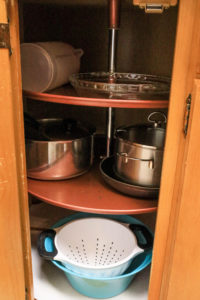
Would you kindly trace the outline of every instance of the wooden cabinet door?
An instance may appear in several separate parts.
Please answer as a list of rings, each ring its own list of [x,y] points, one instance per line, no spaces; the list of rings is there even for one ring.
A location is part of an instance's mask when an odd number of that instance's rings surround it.
[[[18,10],[16,1],[9,2],[7,7],[7,1],[0,0],[0,18],[1,34],[0,39],[2,39],[9,17],[10,23],[10,36],[12,51],[12,56],[8,48],[0,48],[0,245],[0,255],[1,259],[0,268],[0,298],[7,300],[15,300],[32,299],[32,279],[31,275],[30,242],[28,211],[27,189],[26,182],[23,124],[20,68],[19,57],[18,15],[17,14]]]
[[[200,295],[198,290],[200,255],[200,244],[197,238],[199,224],[200,178],[199,174],[200,166],[199,154],[200,138],[199,128],[200,128],[199,108],[200,94],[199,83],[198,78],[200,78],[200,0],[186,1],[188,0],[181,0],[179,3],[179,11],[174,62],[168,119],[167,132],[158,209],[150,283],[149,296],[149,300],[172,300],[177,299],[190,300],[196,300],[200,299]],[[186,100],[191,93],[192,102],[187,136],[185,136],[183,131],[185,123],[187,105]]]
[[[172,86],[168,123],[165,155],[163,169],[154,250],[149,295],[149,300],[199,299],[198,282],[200,266],[199,261],[200,244],[198,239],[199,215],[200,160],[197,152],[200,139],[199,129],[200,91],[200,85],[197,80],[193,91],[194,79],[198,77],[199,56],[200,0],[180,0],[180,7]],[[25,161],[23,125],[23,117],[20,68],[17,5],[17,1],[10,1],[0,0],[0,23],[7,23],[9,14],[12,55],[9,55],[9,50],[0,48],[0,138],[1,142],[0,153],[0,195],[1,199],[0,222],[1,226],[0,233],[1,248],[0,246],[1,261],[0,276],[1,281],[0,288],[0,298],[8,300],[21,300],[25,299],[27,289],[28,299],[33,299],[32,286],[29,221]],[[182,132],[184,115],[186,105],[185,101],[190,92],[194,100],[190,117],[188,136],[185,138]]]
[[[200,78],[194,82],[194,89],[191,96],[192,101],[190,121],[188,132],[188,142],[186,154],[184,162],[184,170],[182,184],[180,191],[177,208],[174,220],[173,229],[169,254],[168,264],[165,268],[165,279],[164,280],[160,298],[170,300],[175,299],[190,300],[196,300],[200,299],[199,279],[200,277],[200,241],[199,237],[200,223],[200,155],[199,151],[200,147],[200,119],[199,115],[200,111]]]

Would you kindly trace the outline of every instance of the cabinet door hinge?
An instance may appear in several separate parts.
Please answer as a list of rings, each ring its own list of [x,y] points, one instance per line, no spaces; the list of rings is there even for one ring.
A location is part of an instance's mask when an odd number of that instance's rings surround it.
[[[159,4],[146,4],[144,8],[145,9],[145,13],[163,13],[164,9],[168,8],[170,6],[166,6]]]
[[[10,34],[9,23],[0,23],[0,48],[9,49],[9,53],[10,55],[12,54],[10,40]]]
[[[146,13],[163,13],[163,11],[171,6],[173,6],[177,4],[177,0],[133,0],[133,5],[137,5],[141,8],[145,10]]]
[[[188,126],[190,114],[191,104],[191,98],[192,100],[191,94],[189,94],[186,100],[186,107],[184,121],[184,131],[183,129],[185,137],[187,136]]]

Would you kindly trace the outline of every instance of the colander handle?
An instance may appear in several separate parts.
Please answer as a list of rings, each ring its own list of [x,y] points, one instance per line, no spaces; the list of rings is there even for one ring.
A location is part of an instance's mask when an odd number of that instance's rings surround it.
[[[130,224],[129,228],[132,230],[135,235],[137,239],[137,242],[139,247],[145,250],[150,249],[152,249],[153,245],[153,237],[149,230],[144,226],[139,224]]]
[[[58,252],[55,246],[54,241],[54,240],[56,233],[54,230],[50,229],[49,229],[40,233],[37,243],[37,247],[38,249],[39,255],[46,259],[51,260],[56,256]]]

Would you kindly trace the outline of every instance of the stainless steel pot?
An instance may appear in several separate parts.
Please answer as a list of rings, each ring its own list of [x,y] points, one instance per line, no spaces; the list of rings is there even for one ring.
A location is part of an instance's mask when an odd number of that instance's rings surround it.
[[[116,140],[115,159],[114,168],[117,175],[125,182],[141,186],[155,187],[159,187],[161,174],[163,155],[165,136],[165,126],[162,124],[166,122],[166,116],[164,120],[165,122],[152,120],[152,116],[159,112],[155,112],[149,115],[148,119],[151,123],[153,121],[153,124],[140,124],[134,126],[122,127],[116,130],[115,134]]]
[[[86,172],[90,167],[93,161],[93,139],[95,129],[91,127],[85,127],[79,122],[67,119],[39,119],[35,124],[30,122],[25,122],[26,148],[27,177],[43,180],[57,180],[66,179],[78,176]]]

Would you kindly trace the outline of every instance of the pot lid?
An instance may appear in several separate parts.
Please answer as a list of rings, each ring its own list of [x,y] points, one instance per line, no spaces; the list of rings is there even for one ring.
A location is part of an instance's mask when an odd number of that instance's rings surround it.
[[[125,126],[118,128],[115,133],[116,137],[123,140],[123,142],[131,144],[136,144],[141,146],[152,147],[157,149],[161,149],[164,147],[165,137],[165,131],[167,119],[165,114],[163,112],[159,111],[155,111],[149,114],[147,119],[149,123],[133,125],[125,127]]]
[[[45,127],[45,134],[52,140],[70,140],[79,139],[85,137],[89,135],[89,130],[83,126],[77,121],[72,119],[62,119],[58,121],[46,122],[48,123],[43,122],[43,123]]]
[[[94,133],[95,132],[95,128],[91,126],[87,126],[78,121],[73,119],[51,118],[47,118],[34,120],[33,118],[30,118],[27,123],[27,118],[25,121],[25,134],[27,139],[31,139],[41,141],[68,141],[83,138]]]
[[[115,134],[117,138],[122,139],[123,142],[131,144],[137,144],[141,146],[147,146],[159,148],[163,148],[164,147],[165,135],[165,128],[161,127],[154,127],[153,125],[145,124],[141,124],[139,125],[131,126],[118,128],[116,131],[116,134]]]

